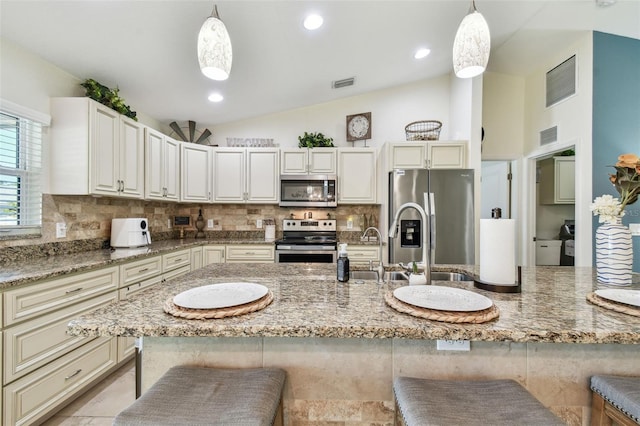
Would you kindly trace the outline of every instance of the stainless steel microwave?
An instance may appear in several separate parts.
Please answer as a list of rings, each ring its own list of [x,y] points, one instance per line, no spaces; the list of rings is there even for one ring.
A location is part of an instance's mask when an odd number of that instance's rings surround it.
[[[283,207],[337,207],[336,192],[336,175],[281,175],[280,180],[280,201],[279,205]]]

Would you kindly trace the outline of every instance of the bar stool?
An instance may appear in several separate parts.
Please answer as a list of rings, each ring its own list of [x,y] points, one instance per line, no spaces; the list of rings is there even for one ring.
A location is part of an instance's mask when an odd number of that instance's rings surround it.
[[[142,425],[227,425],[231,424],[254,425],[282,425],[282,395],[285,379],[285,371],[275,368],[235,369],[225,369],[181,366],[177,366],[170,369],[137,400],[114,419],[113,425],[123,426]]]
[[[434,425],[547,425],[561,425],[565,424],[538,401],[527,390],[514,380],[480,380],[476,381],[446,380],[437,380],[403,377],[399,377],[394,380],[393,388],[396,406],[396,424],[411,426]]]
[[[607,375],[595,375],[591,377],[590,386],[593,398],[592,402],[591,425],[610,425],[614,423],[625,426],[640,424],[640,377],[630,377]]]

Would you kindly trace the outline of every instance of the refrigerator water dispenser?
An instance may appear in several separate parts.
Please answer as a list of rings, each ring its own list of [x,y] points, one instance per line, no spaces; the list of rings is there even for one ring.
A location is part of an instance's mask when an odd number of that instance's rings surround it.
[[[413,220],[400,220],[400,235],[401,247],[406,248],[421,248],[421,220],[411,219]]]

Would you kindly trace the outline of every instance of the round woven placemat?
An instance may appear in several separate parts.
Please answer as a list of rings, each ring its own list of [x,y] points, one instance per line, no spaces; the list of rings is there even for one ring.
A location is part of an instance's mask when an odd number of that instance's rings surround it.
[[[608,300],[603,298],[599,296],[593,292],[591,292],[586,295],[586,299],[590,302],[594,304],[604,308],[634,316],[640,317],[640,308],[629,305]]]
[[[446,311],[427,309],[408,304],[397,299],[392,292],[385,293],[385,301],[391,307],[396,310],[416,317],[443,322],[456,323],[483,323],[493,320],[499,316],[499,310],[494,304],[489,308],[479,311],[466,312]]]
[[[163,308],[166,313],[178,317],[188,319],[217,319],[234,316],[238,316],[263,309],[273,301],[273,293],[269,290],[267,294],[256,301],[241,305],[231,307],[214,309],[196,309],[184,308],[174,304],[172,298],[166,300]]]

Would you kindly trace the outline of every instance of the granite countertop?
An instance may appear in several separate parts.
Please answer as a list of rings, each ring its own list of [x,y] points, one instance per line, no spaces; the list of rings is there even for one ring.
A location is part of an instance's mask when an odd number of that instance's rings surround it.
[[[154,242],[146,247],[131,249],[116,249],[92,250],[76,253],[17,260],[0,266],[0,290],[22,285],[41,280],[58,277],[67,274],[86,271],[97,268],[121,264],[134,260],[186,248],[190,248],[204,245],[255,244],[273,245],[275,243],[259,240],[241,239],[237,240],[175,239]]]
[[[596,288],[594,268],[540,267],[522,268],[522,294],[494,293],[474,288],[473,282],[434,282],[434,285],[444,285],[471,290],[491,298],[500,311],[499,319],[481,324],[454,324],[420,319],[395,311],[384,303],[384,293],[407,283],[396,281],[378,284],[374,281],[340,283],[335,280],[335,265],[285,264],[215,264],[166,282],[134,295],[128,300],[117,302],[71,322],[68,331],[75,335],[102,336],[194,336],[247,337],[268,336],[308,337],[447,339],[495,341],[574,343],[617,343],[640,344],[640,318],[611,311],[586,302],[585,295]],[[165,301],[187,289],[208,284],[237,281],[254,282],[267,286],[274,294],[274,302],[260,311],[240,316],[221,319],[203,320],[180,319],[164,313],[162,307]],[[434,270],[449,270],[478,275],[478,266],[453,265],[437,265]]]

